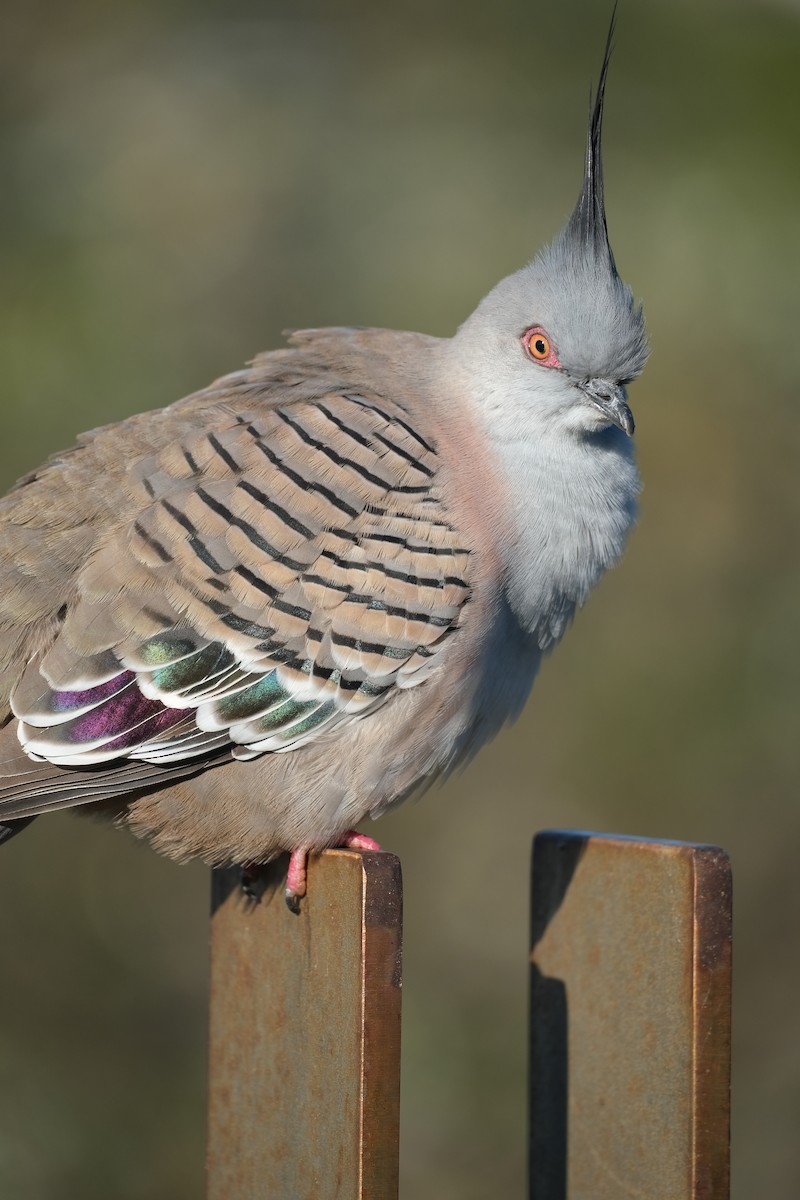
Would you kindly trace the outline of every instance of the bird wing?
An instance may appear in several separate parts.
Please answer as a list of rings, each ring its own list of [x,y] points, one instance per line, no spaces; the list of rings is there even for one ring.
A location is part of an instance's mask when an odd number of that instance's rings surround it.
[[[130,469],[131,515],[96,545],[78,572],[73,600],[62,609],[53,641],[29,659],[10,697],[19,739],[29,759],[65,767],[102,769],[103,790],[126,791],[161,767],[167,775],[209,763],[225,751],[241,758],[294,749],[348,721],[364,718],[402,689],[418,685],[437,669],[470,595],[469,553],[439,490],[436,450],[395,403],[349,392],[333,392],[294,403],[222,405],[212,428],[183,430],[180,437]],[[14,811],[24,816],[16,782]]]

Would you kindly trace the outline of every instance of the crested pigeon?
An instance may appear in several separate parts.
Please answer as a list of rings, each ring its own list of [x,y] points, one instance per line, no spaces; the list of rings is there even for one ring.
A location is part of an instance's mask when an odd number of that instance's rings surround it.
[[[179,861],[196,855],[215,864],[264,863],[290,850],[289,892],[302,895],[306,854],[340,844],[375,845],[352,830],[448,772],[521,712],[540,664],[602,573],[618,560],[634,517],[638,487],[626,386],[641,372],[648,354],[642,311],[617,273],[607,234],[601,159],[601,125],[611,32],[590,117],[581,195],[563,231],[525,267],[496,285],[450,340],[378,329],[332,328],[294,332],[288,344],[174,405],[92,431],[17,482],[0,505],[0,841],[39,813],[92,804]]]

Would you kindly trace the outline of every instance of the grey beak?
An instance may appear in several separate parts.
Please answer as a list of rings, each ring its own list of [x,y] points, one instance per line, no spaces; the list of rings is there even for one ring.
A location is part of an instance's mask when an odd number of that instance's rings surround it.
[[[608,421],[622,430],[629,436],[633,435],[635,426],[632,412],[627,403],[627,395],[624,386],[607,379],[590,379],[578,385],[591,402],[606,417]]]

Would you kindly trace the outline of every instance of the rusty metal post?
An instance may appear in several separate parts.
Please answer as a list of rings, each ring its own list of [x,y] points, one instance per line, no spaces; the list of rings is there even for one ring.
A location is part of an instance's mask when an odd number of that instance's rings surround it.
[[[335,850],[310,860],[308,892],[295,916],[284,904],[280,868],[271,869],[259,904],[247,904],[238,889],[238,872],[214,871],[212,907],[208,1163],[208,1200],[396,1200],[398,1184],[400,999],[402,886],[399,861],[390,854]]]
[[[724,850],[711,846],[556,831],[539,834],[534,841],[533,861],[530,1077],[530,1200],[617,1200],[626,1195],[652,1200],[727,1200],[729,1191],[731,920],[731,868]]]

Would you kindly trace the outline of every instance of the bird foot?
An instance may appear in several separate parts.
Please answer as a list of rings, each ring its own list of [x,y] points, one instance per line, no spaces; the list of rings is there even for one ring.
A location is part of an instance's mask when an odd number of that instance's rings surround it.
[[[300,846],[291,853],[287,875],[285,893],[286,903],[292,912],[298,913],[300,900],[307,892],[307,869],[308,851]],[[381,847],[375,840],[354,830],[347,830],[333,848],[344,848],[368,851],[380,851]]]
[[[380,851],[381,847],[379,843],[373,839],[354,830],[349,830],[343,835],[342,840],[338,843],[339,847],[351,849],[355,849],[367,851]]]
[[[263,870],[261,864],[254,862],[246,862],[241,865],[240,872],[240,890],[248,902],[257,903],[261,900],[264,890]]]
[[[299,912],[299,901],[305,895],[307,887],[307,851],[303,848],[296,848],[291,854],[287,874],[285,893],[286,904],[293,913]]]

